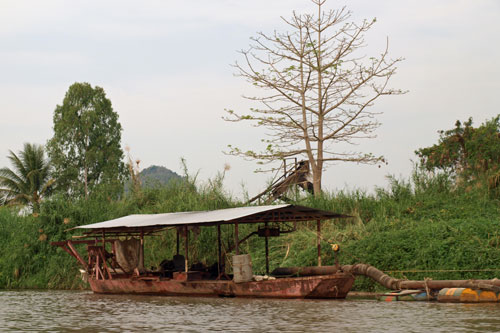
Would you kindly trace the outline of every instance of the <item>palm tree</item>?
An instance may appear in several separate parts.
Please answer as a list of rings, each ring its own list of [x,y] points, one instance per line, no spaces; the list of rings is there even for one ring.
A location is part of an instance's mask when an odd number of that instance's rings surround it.
[[[11,151],[8,157],[13,165],[13,169],[5,168],[0,168],[0,194],[5,204],[20,204],[29,205],[32,209],[34,213],[38,213],[40,208],[40,203],[43,197],[48,195],[55,180],[50,177],[50,164],[44,157],[44,149],[41,145],[25,143],[23,150],[18,152],[18,155]]]

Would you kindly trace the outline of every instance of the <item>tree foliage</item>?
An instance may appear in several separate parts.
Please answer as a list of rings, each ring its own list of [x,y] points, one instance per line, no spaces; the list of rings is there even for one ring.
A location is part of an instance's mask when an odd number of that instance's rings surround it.
[[[118,121],[118,114],[114,112],[110,101],[102,88],[97,86],[93,88],[89,83],[75,83],[69,87],[62,104],[57,106],[54,112],[54,135],[47,145],[48,152],[54,166],[54,173],[57,180],[57,189],[73,195],[83,195],[87,198],[97,187],[105,188],[112,196],[122,190],[122,185],[127,172],[123,161],[124,155],[121,146],[121,125]]]
[[[6,204],[18,204],[29,205],[35,213],[39,211],[40,204],[43,198],[49,194],[54,182],[50,175],[50,163],[45,159],[43,146],[35,144],[24,143],[24,149],[16,154],[10,150],[8,157],[12,164],[13,168],[0,168],[0,197]]]
[[[263,152],[245,151],[230,146],[232,154],[258,160],[264,163],[290,157],[306,157],[311,166],[315,194],[320,193],[322,173],[325,163],[343,161],[362,163],[377,163],[384,158],[360,152],[345,151],[345,144],[354,144],[357,139],[373,137],[373,132],[380,125],[376,118],[377,112],[371,110],[375,100],[382,96],[405,93],[401,90],[388,87],[388,82],[395,73],[397,63],[403,59],[390,59],[388,55],[388,45],[378,57],[366,58],[361,52],[365,46],[364,35],[375,24],[375,19],[358,23],[349,22],[351,13],[344,8],[338,10],[322,11],[325,0],[312,0],[317,9],[317,14],[294,14],[289,20],[283,19],[292,32],[267,34],[261,33],[251,39],[253,43],[248,50],[241,51],[245,62],[235,64],[237,74],[265,93],[257,96],[245,96],[259,105],[250,109],[250,114],[239,114],[230,109],[225,119],[231,121],[249,121],[268,130],[267,148]]]
[[[496,184],[500,175],[500,114],[496,117],[487,121],[476,128],[472,127],[473,122],[471,117],[463,123],[457,120],[453,129],[445,131],[439,131],[440,137],[438,143],[430,147],[420,149],[414,152],[420,159],[422,165],[428,170],[440,170],[454,174],[459,181],[467,181],[487,178],[492,184]]]

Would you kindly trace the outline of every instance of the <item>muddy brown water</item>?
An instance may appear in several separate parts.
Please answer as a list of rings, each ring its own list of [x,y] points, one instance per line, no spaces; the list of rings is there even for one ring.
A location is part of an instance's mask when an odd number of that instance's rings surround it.
[[[171,297],[151,296],[98,295],[89,292],[59,291],[33,291],[0,291],[0,331],[5,332],[24,331],[47,332],[203,332],[214,331],[237,332],[496,332],[500,331],[500,304],[447,304],[420,302],[398,302],[388,303],[371,300],[281,300],[259,299]]]

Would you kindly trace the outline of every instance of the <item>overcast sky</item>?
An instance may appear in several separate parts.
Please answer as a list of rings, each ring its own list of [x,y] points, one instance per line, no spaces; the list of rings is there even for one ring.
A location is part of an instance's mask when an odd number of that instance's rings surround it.
[[[240,78],[234,76],[230,64],[241,58],[236,51],[248,47],[250,37],[259,32],[286,31],[280,16],[289,17],[292,12],[314,12],[312,4],[307,0],[120,1],[44,1],[0,0],[0,166],[10,166],[6,157],[9,150],[19,151],[25,142],[45,144],[52,135],[52,115],[57,104],[61,104],[68,87],[75,82],[87,82],[104,88],[123,127],[122,144],[130,146],[132,155],[142,161],[140,166],[161,165],[181,173],[180,158],[184,157],[192,174],[199,171],[199,180],[206,180],[230,164],[225,185],[234,196],[241,196],[243,183],[251,196],[264,188],[270,175],[253,174],[257,164],[222,154],[229,143],[248,150],[258,146],[264,131],[245,124],[226,123],[221,119],[226,108],[245,113],[252,105],[240,96],[251,88]],[[377,1],[363,0],[341,1],[329,0],[326,8],[338,8],[345,5],[353,12],[352,21],[377,17],[377,23],[367,35],[367,55],[380,53],[388,36],[391,56],[405,58],[391,84],[410,93],[400,96],[391,96],[378,100],[373,110],[382,112],[376,139],[360,141],[357,150],[386,156],[389,164],[380,168],[353,164],[333,165],[328,168],[323,183],[326,189],[362,189],[370,191],[376,186],[386,187],[385,175],[410,176],[415,149],[435,144],[440,129],[450,129],[456,120],[473,117],[476,125],[499,114],[500,70],[500,0],[425,0],[413,1],[383,0]]]

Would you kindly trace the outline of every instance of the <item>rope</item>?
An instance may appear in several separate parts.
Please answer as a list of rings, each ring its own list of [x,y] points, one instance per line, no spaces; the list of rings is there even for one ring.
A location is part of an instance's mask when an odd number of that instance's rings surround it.
[[[424,277],[425,291],[426,289],[427,299],[429,301],[431,300],[431,296],[430,293],[431,293],[430,289],[428,285],[428,281],[432,279],[426,277],[425,279]]]
[[[496,272],[500,271],[500,269],[449,269],[444,269],[440,270],[387,270],[382,272],[387,273],[418,273],[437,272]]]

